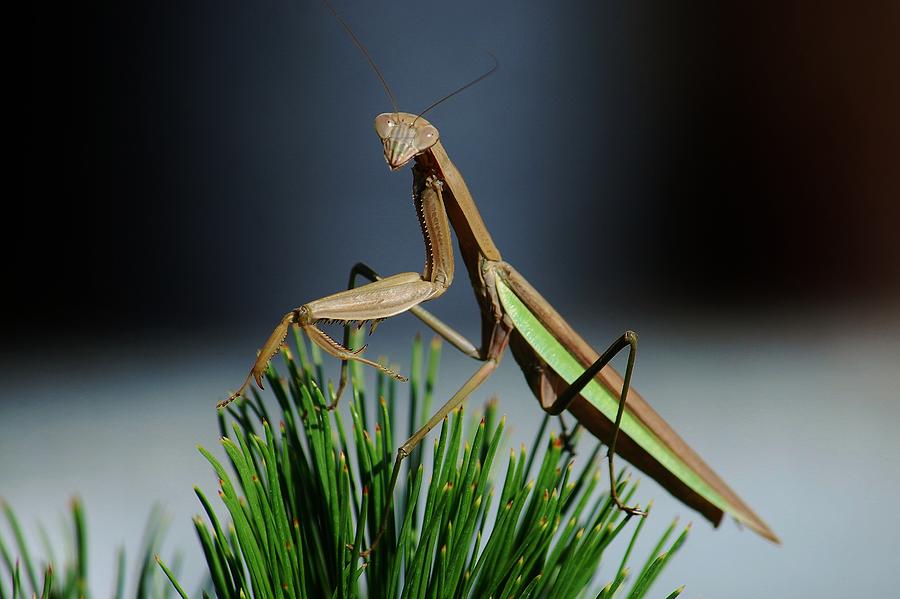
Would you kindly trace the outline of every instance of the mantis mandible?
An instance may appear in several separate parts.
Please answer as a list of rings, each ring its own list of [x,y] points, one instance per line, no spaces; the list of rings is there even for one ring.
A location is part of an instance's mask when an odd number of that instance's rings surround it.
[[[244,393],[254,380],[259,387],[271,358],[279,351],[291,326],[298,325],[315,345],[342,362],[340,385],[329,408],[334,408],[347,382],[347,363],[353,359],[401,380],[405,378],[348,347],[350,325],[378,322],[404,312],[411,312],[462,353],[482,363],[450,399],[399,448],[388,488],[394,489],[402,462],[419,442],[496,370],[508,347],[544,411],[554,415],[568,410],[583,426],[608,446],[610,495],[618,507],[631,515],[645,515],[638,507],[624,506],[616,494],[613,458],[616,453],[660,483],[670,493],[718,526],[725,512],[772,542],[780,542],[776,535],[674,431],[631,386],[638,336],[628,330],[599,355],[511,265],[504,261],[484,223],[464,179],[449,158],[436,128],[422,116],[430,109],[490,74],[497,67],[416,114],[401,112],[379,68],[344,20],[326,3],[380,77],[394,110],[377,116],[374,123],[388,166],[393,172],[412,162],[414,205],[425,241],[426,261],[423,273],[403,273],[382,277],[362,262],[352,267],[347,290],[307,303],[287,313],[262,347],[248,377],[238,391],[219,404],[220,409]],[[455,235],[481,314],[481,341],[476,345],[419,305],[442,295],[453,282],[454,266],[451,227]],[[316,326],[322,321],[336,321],[346,325],[343,343],[336,341]],[[627,347],[627,364],[622,377],[609,362]],[[370,283],[356,287],[357,277],[368,279]]]

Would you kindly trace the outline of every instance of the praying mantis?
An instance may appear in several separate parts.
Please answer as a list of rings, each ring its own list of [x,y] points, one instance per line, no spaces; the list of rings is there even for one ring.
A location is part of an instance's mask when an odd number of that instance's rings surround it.
[[[362,262],[351,268],[348,289],[305,304],[286,313],[262,347],[246,379],[237,392],[218,404],[219,409],[244,394],[254,381],[260,388],[271,358],[281,349],[290,327],[299,326],[310,340],[325,352],[341,361],[340,383],[329,408],[335,407],[346,385],[349,361],[358,361],[403,381],[402,375],[365,357],[349,347],[349,326],[371,323],[372,328],[383,320],[405,312],[412,313],[458,350],[481,364],[443,406],[398,449],[389,485],[393,490],[403,461],[427,434],[493,374],[508,347],[543,410],[554,415],[567,411],[608,447],[610,495],[617,506],[630,515],[646,515],[642,509],[624,505],[617,496],[613,460],[616,453],[660,483],[668,492],[718,526],[726,513],[770,541],[780,543],[778,537],[676,433],[631,386],[638,336],[628,330],[601,354],[594,350],[513,266],[504,260],[490,235],[464,179],[447,154],[437,128],[422,116],[441,102],[488,76],[496,67],[417,114],[401,112],[378,66],[344,20],[325,2],[369,62],[390,98],[393,111],[376,116],[374,124],[389,168],[395,171],[412,164],[414,205],[425,241],[426,259],[422,273],[408,272],[383,277]],[[420,305],[438,298],[450,287],[455,273],[453,232],[480,310],[481,340],[476,345]],[[343,342],[336,341],[316,325],[336,321],[346,325]],[[627,366],[621,376],[609,362],[627,348]],[[357,278],[368,279],[368,283],[357,287]]]

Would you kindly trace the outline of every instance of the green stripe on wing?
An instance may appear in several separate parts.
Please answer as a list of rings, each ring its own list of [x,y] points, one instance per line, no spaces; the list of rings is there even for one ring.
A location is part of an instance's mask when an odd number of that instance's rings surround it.
[[[540,357],[560,376],[568,383],[575,381],[586,369],[576,359],[540,322],[521,300],[503,281],[498,278],[497,287],[501,302],[519,332]],[[621,421],[621,430],[689,487],[714,505],[738,519],[749,523],[753,519],[731,504],[709,485],[699,474],[689,467],[649,429],[629,412],[627,405]],[[619,399],[594,379],[582,390],[581,395],[611,422],[615,421]]]

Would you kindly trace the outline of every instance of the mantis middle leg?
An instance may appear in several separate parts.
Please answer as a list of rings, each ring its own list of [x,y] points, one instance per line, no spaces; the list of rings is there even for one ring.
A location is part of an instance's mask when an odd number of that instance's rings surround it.
[[[359,554],[364,557],[368,556],[376,547],[387,527],[395,489],[402,463],[433,428],[464,402],[466,398],[480,386],[497,368],[501,351],[497,356],[488,357],[480,367],[452,397],[417,431],[399,447],[393,467],[387,489],[387,502],[378,532],[372,540],[368,549]]]

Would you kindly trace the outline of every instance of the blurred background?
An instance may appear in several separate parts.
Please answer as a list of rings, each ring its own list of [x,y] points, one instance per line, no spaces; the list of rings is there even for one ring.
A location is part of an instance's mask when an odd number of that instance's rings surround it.
[[[429,113],[503,254],[599,349],[629,327],[642,334],[635,386],[782,537],[777,548],[726,521],[718,532],[650,483],[641,492],[657,499],[656,532],[676,515],[695,521],[694,534],[659,584],[661,593],[687,583],[687,596],[886,596],[893,587],[891,561],[900,549],[900,439],[900,163],[900,4],[787,2],[774,7],[597,2],[341,2],[336,4],[383,69],[403,111],[416,112],[490,68],[492,51],[501,62],[497,73]],[[343,288],[350,265],[362,259],[384,274],[422,269],[423,248],[410,198],[410,175],[386,169],[371,119],[391,106],[366,61],[320,2],[93,3],[60,13],[51,5],[35,9],[30,22],[25,116],[9,115],[25,131],[24,194],[8,198],[3,329],[0,370],[7,388],[0,400],[0,495],[16,508],[31,531],[39,519],[51,528],[75,492],[84,498],[92,528],[92,576],[98,589],[111,584],[114,547],[122,541],[134,552],[149,506],[161,501],[173,520],[167,546],[184,552],[186,570],[200,572],[202,558],[188,518],[201,510],[191,485],[212,489],[216,481],[194,445],[216,446],[213,405],[241,382],[257,348],[285,310]],[[512,420],[514,444],[530,440],[541,413],[511,358],[472,402],[497,394]],[[428,308],[476,339],[477,311],[462,271],[452,289]],[[405,365],[412,334],[424,328],[405,315],[382,324],[368,347]],[[475,365],[447,349],[438,392],[448,396]]]

